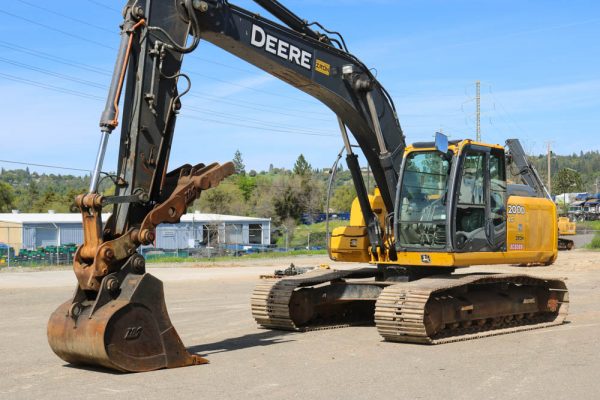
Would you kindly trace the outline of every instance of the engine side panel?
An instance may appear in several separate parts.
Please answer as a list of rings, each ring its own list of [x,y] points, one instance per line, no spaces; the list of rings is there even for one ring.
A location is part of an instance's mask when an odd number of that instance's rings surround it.
[[[558,229],[556,217],[556,207],[554,203],[544,198],[537,198],[512,196],[508,199],[507,210],[507,252],[517,254],[524,251],[557,252],[556,246],[557,241]]]

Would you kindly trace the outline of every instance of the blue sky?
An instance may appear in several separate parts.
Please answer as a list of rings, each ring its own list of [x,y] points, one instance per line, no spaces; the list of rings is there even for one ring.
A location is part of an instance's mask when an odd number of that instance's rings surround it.
[[[309,21],[317,20],[328,28],[343,33],[350,50],[376,71],[379,79],[393,96],[408,142],[427,140],[440,128],[454,139],[475,136],[475,80],[481,80],[483,140],[502,144],[506,138],[520,137],[527,151],[537,154],[545,151],[545,141],[552,141],[555,152],[561,154],[600,149],[600,3],[593,1],[470,1],[414,0],[410,1],[306,0],[285,0],[281,2]],[[0,4],[0,106],[3,123],[1,138],[2,159],[87,169],[92,168],[99,137],[98,124],[118,44],[119,10],[125,2],[106,0],[79,0],[40,2],[33,0],[14,0]],[[189,73],[194,85],[190,96],[183,98],[183,110],[177,126],[171,162],[173,168],[185,163],[223,161],[231,159],[236,149],[241,150],[248,169],[267,169],[269,165],[291,167],[300,152],[316,167],[329,167],[342,145],[334,114],[319,102],[205,42],[184,61],[183,71]],[[112,135],[105,170],[115,170],[119,132]],[[231,1],[236,4],[259,12],[252,0]],[[31,167],[37,171],[56,172],[50,169]],[[12,168],[17,166],[0,162],[1,167]],[[306,135],[315,132],[326,136]]]

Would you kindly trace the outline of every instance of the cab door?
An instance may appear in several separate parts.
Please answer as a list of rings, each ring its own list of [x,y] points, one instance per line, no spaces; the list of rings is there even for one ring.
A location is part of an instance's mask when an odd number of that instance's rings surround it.
[[[483,146],[467,145],[462,149],[455,177],[455,189],[453,207],[452,236],[454,250],[460,252],[495,251],[501,251],[505,249],[506,237],[506,178],[504,164],[504,152],[499,149],[494,149]]]
[[[492,247],[491,251],[506,251],[506,246],[507,228],[506,224],[507,216],[507,203],[508,201],[506,175],[506,160],[504,150],[500,149],[492,148],[488,155],[488,165],[487,170],[489,174],[489,202],[488,227],[489,230],[488,235]]]

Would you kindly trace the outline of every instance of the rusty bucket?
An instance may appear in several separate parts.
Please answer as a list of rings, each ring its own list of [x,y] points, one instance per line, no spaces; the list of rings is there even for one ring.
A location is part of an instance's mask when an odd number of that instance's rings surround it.
[[[94,299],[88,299],[89,294],[78,287],[74,297],[60,306],[51,316],[48,325],[48,341],[53,351],[66,362],[74,364],[100,366],[124,372],[138,372],[203,364],[208,362],[204,358],[188,353],[171,322],[166,309],[162,281],[149,274],[138,274],[122,272],[104,277],[100,290]]]

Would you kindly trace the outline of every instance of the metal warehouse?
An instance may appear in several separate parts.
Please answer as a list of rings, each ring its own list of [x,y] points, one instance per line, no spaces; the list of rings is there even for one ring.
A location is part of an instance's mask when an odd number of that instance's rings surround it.
[[[182,249],[221,245],[240,245],[244,246],[269,245],[271,238],[271,220],[267,218],[254,218],[237,216],[195,213],[183,215],[181,223],[173,225],[163,224],[158,227],[157,231],[155,247],[169,250]],[[16,250],[23,249],[31,250],[39,247],[58,246],[74,243],[79,244],[83,242],[83,232],[80,214],[65,214],[48,212],[32,214],[18,213],[0,214],[0,243],[7,243]],[[103,221],[106,221],[110,214],[103,214]]]
[[[222,245],[262,246],[271,244],[271,220],[267,218],[258,218],[213,214],[205,214],[196,212],[184,215],[179,224],[174,225],[164,224],[159,226],[157,230],[155,247],[162,249],[179,249],[207,247]]]
[[[23,249],[33,250],[39,247],[55,246],[59,246],[73,243],[78,244],[83,242],[83,234],[81,214],[65,214],[48,212],[50,213],[22,213],[0,214],[0,242],[8,244],[16,250]],[[104,221],[110,214],[103,214]]]

